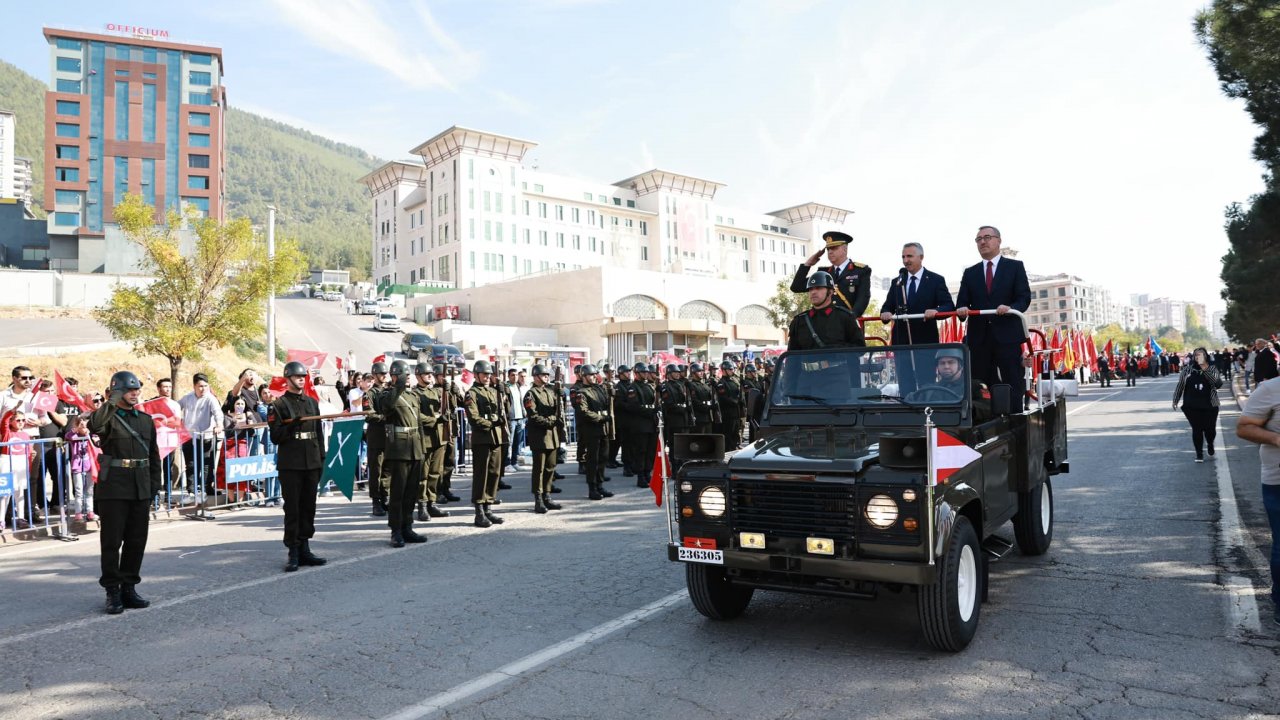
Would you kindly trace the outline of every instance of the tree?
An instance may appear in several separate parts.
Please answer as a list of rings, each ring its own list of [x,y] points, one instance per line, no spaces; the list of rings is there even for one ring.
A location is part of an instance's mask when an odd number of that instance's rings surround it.
[[[1267,336],[1280,327],[1280,307],[1274,301],[1271,285],[1280,265],[1280,191],[1276,182],[1276,170],[1280,163],[1280,7],[1272,0],[1215,0],[1211,6],[1197,14],[1193,25],[1198,39],[1205,48],[1227,97],[1243,99],[1248,112],[1263,132],[1256,138],[1252,154],[1264,167],[1265,191],[1252,197],[1248,208],[1233,203],[1226,211],[1226,231],[1231,247],[1223,259],[1221,277],[1225,286],[1221,296],[1228,302],[1223,326],[1231,337]]]
[[[245,217],[223,224],[209,218],[183,217],[171,210],[164,226],[154,224],[154,209],[138,195],[128,194],[113,212],[123,234],[143,249],[142,269],[156,278],[150,285],[141,288],[117,286],[108,303],[94,311],[95,316],[117,339],[132,342],[136,352],[162,355],[168,359],[174,386],[183,360],[199,353],[199,349],[220,347],[262,333],[266,300],[273,288],[286,288],[302,274],[307,266],[295,242],[278,242],[274,259],[268,259],[264,242],[259,242]],[[194,250],[187,255],[181,251],[178,230],[185,223],[195,232]]]
[[[778,281],[774,293],[767,302],[766,306],[771,322],[785,333],[788,329],[791,321],[799,312],[808,307],[807,295],[803,293],[795,293],[790,290],[791,279],[783,279]]]

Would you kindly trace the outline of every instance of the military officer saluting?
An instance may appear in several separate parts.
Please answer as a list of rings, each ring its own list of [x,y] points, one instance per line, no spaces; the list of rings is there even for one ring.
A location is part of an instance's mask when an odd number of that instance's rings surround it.
[[[870,300],[871,268],[864,264],[850,261],[848,257],[848,246],[853,240],[850,235],[839,231],[824,232],[825,249],[830,265],[818,269],[831,275],[834,281],[833,290],[833,303],[852,312],[854,318],[864,314]],[[817,264],[824,250],[820,250],[811,256],[798,268],[791,285],[791,292],[805,292],[809,285],[806,280],[810,268]]]
[[[559,435],[564,423],[560,399],[555,389],[546,382],[550,374],[543,365],[537,364],[532,367],[533,385],[522,398],[527,420],[526,442],[532,453],[531,488],[535,513],[543,514],[550,510],[559,510],[562,506],[550,499],[555,472]]]
[[[390,480],[390,488],[387,517],[391,535],[391,546],[399,548],[408,543],[426,543],[426,538],[412,530],[414,507],[419,497],[424,455],[421,424],[421,399],[416,389],[407,387],[410,371],[407,361],[395,360],[390,367],[392,383],[376,400],[375,409],[384,418],[387,437],[384,454],[384,461]]]
[[[308,372],[302,363],[294,361],[286,364],[283,371],[287,384],[287,392],[271,404],[268,413],[268,423],[271,440],[277,446],[277,467],[284,503],[284,543],[289,550],[285,572],[297,571],[299,565],[310,566],[324,565],[326,561],[310,552],[309,541],[313,536],[316,501],[325,452],[320,420],[314,419],[320,414],[317,400],[303,393]]]
[[[99,437],[101,450],[99,479],[93,489],[95,506],[100,517],[101,586],[106,590],[106,613],[119,614],[126,608],[141,609],[151,605],[136,592],[148,536],[149,513],[154,499],[162,485],[160,459],[153,420],[149,414],[138,409],[142,384],[132,372],[119,371],[110,380],[108,401],[88,416],[88,430]]]
[[[800,350],[852,346],[865,346],[863,335],[853,315],[848,309],[833,304],[834,284],[831,274],[819,270],[808,279],[808,295],[812,308],[793,317],[789,329],[788,350]]]

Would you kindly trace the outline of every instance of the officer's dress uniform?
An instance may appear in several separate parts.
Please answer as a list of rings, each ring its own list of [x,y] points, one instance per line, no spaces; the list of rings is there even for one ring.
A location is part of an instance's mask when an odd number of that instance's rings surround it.
[[[99,583],[108,590],[131,587],[141,581],[140,572],[148,536],[149,513],[154,499],[162,488],[162,471],[152,416],[137,409],[124,409],[112,404],[104,404],[90,415],[87,425],[90,432],[98,436],[102,450],[98,483],[93,487],[95,508],[100,518],[101,573]]]
[[[796,315],[790,323],[789,330],[788,351],[839,347],[863,347],[865,343],[862,332],[857,325],[855,317],[848,309],[833,304],[821,309],[813,308]]]
[[[548,504],[556,467],[556,456],[559,443],[559,429],[563,422],[559,397],[552,386],[545,384],[541,386],[534,385],[524,394],[523,403],[526,417],[527,436],[526,441],[532,455],[531,491],[535,498],[535,507],[540,499],[548,509],[559,509]]]
[[[850,312],[855,319],[863,315],[870,301],[871,268],[865,264],[847,261],[842,268],[837,269],[829,266],[816,269],[831,273],[836,285],[833,292],[832,304]],[[807,276],[809,267],[802,263],[794,276],[791,288],[792,292],[802,293],[806,291]],[[859,346],[863,345],[863,329],[855,323],[853,329],[857,336]]]
[[[612,496],[612,493],[603,489],[606,473],[606,459],[608,448],[611,419],[609,411],[609,391],[601,384],[584,385],[578,393],[575,408],[575,415],[578,419],[578,444],[582,452],[583,462],[590,498],[595,499]]]
[[[422,437],[421,399],[416,389],[401,388],[392,385],[377,398],[376,409],[386,422],[387,443],[385,447],[384,464],[390,479],[390,489],[388,507],[388,525],[394,537],[412,529],[414,507],[419,497],[424,455]]]
[[[314,522],[319,481],[322,473],[325,451],[324,440],[320,420],[296,420],[298,418],[319,416],[318,401],[305,394],[290,391],[273,401],[268,412],[268,420],[270,436],[277,449],[277,467],[284,504],[284,544],[292,551],[300,548],[315,535]]]
[[[742,387],[735,377],[721,377],[716,384],[716,391],[721,419],[719,431],[724,437],[726,451],[736,450],[740,444],[742,420],[743,394]]]
[[[501,463],[501,456],[495,454],[501,452],[501,406],[497,391],[494,387],[477,383],[468,390],[464,400],[471,433],[473,476],[471,502],[476,505],[491,504],[496,498],[499,477],[497,463]]]

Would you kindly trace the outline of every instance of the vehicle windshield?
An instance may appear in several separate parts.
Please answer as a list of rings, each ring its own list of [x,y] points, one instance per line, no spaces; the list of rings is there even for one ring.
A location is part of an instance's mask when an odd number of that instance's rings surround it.
[[[384,320],[396,320],[397,316],[393,313],[381,313],[380,318]]]
[[[770,400],[772,406],[783,408],[812,408],[842,406],[875,406],[898,405],[945,407],[962,405],[970,392],[971,383],[968,370],[968,352],[962,344],[902,347],[841,348],[787,353],[781,359],[777,367]]]
[[[427,343],[431,342],[431,338],[424,334],[419,333],[409,334],[409,341],[415,343]]]

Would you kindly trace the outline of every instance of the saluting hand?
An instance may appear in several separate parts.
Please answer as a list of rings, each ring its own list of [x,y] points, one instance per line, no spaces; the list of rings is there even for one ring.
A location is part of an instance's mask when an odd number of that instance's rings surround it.
[[[812,255],[806,260],[805,265],[811,267],[817,264],[823,255],[826,249],[820,249]]]

